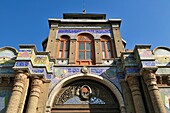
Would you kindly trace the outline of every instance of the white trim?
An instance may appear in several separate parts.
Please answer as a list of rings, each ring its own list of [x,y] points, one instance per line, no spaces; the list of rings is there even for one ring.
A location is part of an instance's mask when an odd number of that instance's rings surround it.
[[[50,21],[54,21],[65,22],[100,22],[98,23],[103,22],[116,21],[114,22],[118,21],[121,21],[121,19],[116,19],[102,20],[97,20],[83,19],[62,19],[52,18],[47,19]]]

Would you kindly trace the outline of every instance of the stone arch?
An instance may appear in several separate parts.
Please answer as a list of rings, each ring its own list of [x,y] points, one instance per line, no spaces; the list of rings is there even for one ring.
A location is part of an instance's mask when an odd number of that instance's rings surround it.
[[[59,39],[60,38],[65,38],[65,37],[70,39],[70,36],[68,35],[60,35]]]
[[[91,35],[94,39],[95,36],[91,33],[87,31],[81,31],[83,32],[79,32],[75,37],[76,37],[76,40],[78,36],[82,34],[86,34]]]
[[[112,37],[106,34],[102,35],[99,37],[101,38],[105,36],[110,38],[111,40],[112,38]]]
[[[65,85],[77,80],[84,79],[88,79],[92,80],[97,81],[102,84],[108,87],[113,94],[114,94],[118,101],[120,107],[121,113],[125,113],[125,106],[122,94],[120,92],[116,86],[108,80],[105,78],[104,77],[93,74],[85,74],[87,75],[81,74],[75,74],[77,75],[73,75],[66,78],[61,81],[53,88],[49,94],[48,100],[46,104],[46,113],[50,112],[51,109],[54,101],[55,100],[55,96],[59,93],[60,89]]]

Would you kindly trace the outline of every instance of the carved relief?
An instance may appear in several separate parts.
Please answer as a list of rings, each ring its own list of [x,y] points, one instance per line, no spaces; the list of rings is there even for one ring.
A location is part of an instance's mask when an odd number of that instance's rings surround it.
[[[90,80],[80,80],[73,83],[71,83],[68,85],[63,87],[60,92],[56,95],[55,100],[53,104],[53,106],[55,106],[59,104],[115,104],[113,105],[118,106],[117,101],[113,94],[104,86],[100,84]]]

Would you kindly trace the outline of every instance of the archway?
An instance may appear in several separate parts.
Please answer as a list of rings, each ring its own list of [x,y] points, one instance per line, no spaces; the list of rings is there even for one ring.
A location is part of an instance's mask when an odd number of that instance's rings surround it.
[[[46,112],[56,113],[60,112],[61,113],[73,112],[71,113],[77,112],[82,113],[80,112],[87,113],[99,113],[97,112],[104,113],[104,112],[111,113],[125,113],[125,108],[123,98],[121,94],[117,88],[111,82],[104,78],[100,76],[91,74],[83,75],[85,74],[80,74],[76,75],[73,75],[68,77],[64,79],[56,85],[52,91],[50,92],[49,97],[47,104],[47,108]]]

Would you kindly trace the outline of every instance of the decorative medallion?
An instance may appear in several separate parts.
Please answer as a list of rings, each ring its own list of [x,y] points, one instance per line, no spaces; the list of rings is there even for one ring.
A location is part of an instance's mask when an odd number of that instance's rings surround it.
[[[88,72],[88,68],[84,66],[83,68],[82,66],[81,72],[85,74],[89,73]]]

